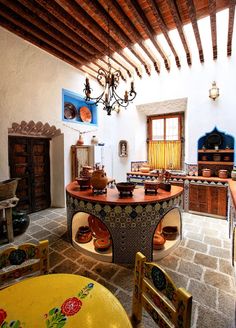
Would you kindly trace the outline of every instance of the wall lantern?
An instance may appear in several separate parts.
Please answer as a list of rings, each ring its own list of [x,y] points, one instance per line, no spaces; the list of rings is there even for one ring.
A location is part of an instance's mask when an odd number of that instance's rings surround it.
[[[212,83],[212,86],[209,90],[209,97],[215,101],[216,98],[219,97],[219,88],[216,86],[216,82],[214,80]]]

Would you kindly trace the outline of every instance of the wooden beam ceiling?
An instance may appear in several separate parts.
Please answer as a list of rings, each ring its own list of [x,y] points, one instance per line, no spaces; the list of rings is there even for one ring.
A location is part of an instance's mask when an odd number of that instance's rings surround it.
[[[5,28],[71,65],[96,78],[97,70],[101,67],[107,69],[108,55],[110,58],[110,62],[114,69],[120,69],[124,82],[134,74],[141,78],[145,74],[150,75],[155,72],[159,74],[165,69],[168,71],[172,70],[170,56],[173,56],[176,66],[182,68],[181,58],[174,41],[170,36],[170,30],[177,29],[185,54],[188,65],[192,65],[192,55],[190,46],[184,30],[184,25],[191,23],[194,31],[200,62],[204,63],[204,56],[201,37],[198,25],[198,20],[209,15],[211,30],[213,59],[217,60],[217,22],[216,15],[220,10],[229,8],[229,15],[226,56],[232,56],[232,41],[236,0],[175,0],[68,0],[0,0],[0,25]],[[164,45],[159,37],[161,34],[167,44]]]

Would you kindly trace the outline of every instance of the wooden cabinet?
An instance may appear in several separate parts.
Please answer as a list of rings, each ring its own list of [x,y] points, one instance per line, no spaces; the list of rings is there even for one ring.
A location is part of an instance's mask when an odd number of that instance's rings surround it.
[[[50,193],[50,168],[49,145],[49,139],[43,138],[17,137],[9,137],[9,155],[10,177],[20,177],[17,188],[16,195],[19,199],[19,203],[17,205],[17,209],[23,210],[29,213],[41,210],[50,207],[51,200]]]
[[[226,218],[227,214],[227,186],[209,186],[193,184],[189,184],[189,211],[191,211],[208,214],[224,218]]]

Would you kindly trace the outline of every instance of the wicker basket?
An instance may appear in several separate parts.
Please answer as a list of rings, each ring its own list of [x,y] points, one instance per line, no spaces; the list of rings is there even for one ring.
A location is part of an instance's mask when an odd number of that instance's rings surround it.
[[[15,178],[14,179],[10,179],[6,180],[0,182],[0,201],[7,199],[13,198],[15,195],[17,187],[18,181],[20,179]]]

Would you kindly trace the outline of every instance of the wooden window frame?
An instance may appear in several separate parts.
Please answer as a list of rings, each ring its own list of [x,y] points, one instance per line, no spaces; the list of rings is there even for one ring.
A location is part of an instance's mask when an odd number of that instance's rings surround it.
[[[148,138],[148,141],[154,140],[152,138],[152,121],[155,120],[160,119],[164,119],[165,122],[167,118],[173,118],[177,117],[178,119],[178,139],[175,141],[179,140],[181,141],[183,136],[181,135],[183,123],[183,113],[177,113],[173,114],[169,114],[157,115],[149,116],[147,119]],[[162,140],[166,141],[166,123],[164,123],[164,139]]]

